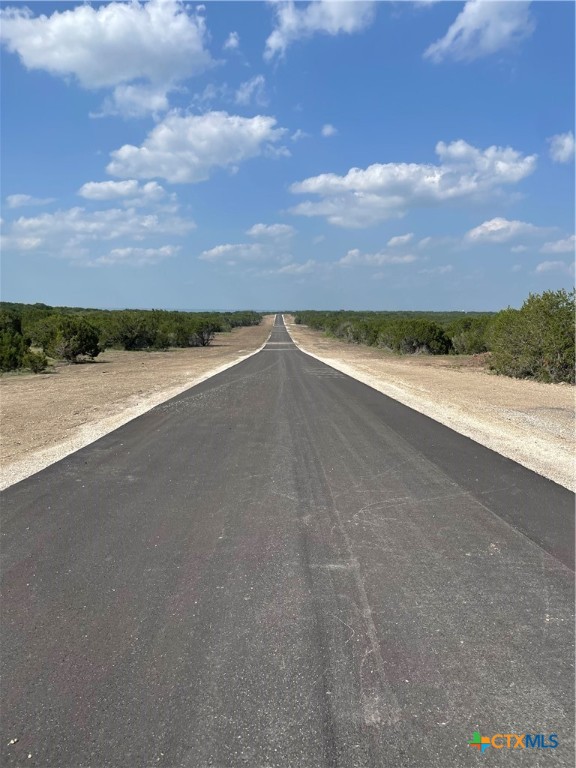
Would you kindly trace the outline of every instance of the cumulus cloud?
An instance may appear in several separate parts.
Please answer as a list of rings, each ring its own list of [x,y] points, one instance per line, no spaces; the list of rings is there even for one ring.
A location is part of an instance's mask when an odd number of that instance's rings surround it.
[[[122,181],[87,182],[78,190],[78,195],[86,199],[97,201],[121,201],[130,205],[154,203],[162,199],[166,194],[164,188],[156,182],[152,181],[142,185],[135,179]]]
[[[515,46],[531,35],[535,27],[529,10],[530,2],[517,0],[513,2],[491,2],[487,0],[468,0],[463,9],[448,30],[445,36],[429,46],[423,56],[436,63],[448,58],[460,61],[468,61],[484,57]]]
[[[366,227],[383,220],[404,215],[409,209],[421,206],[444,205],[464,200],[482,200],[499,192],[503,187],[516,184],[535,170],[537,155],[525,156],[510,147],[493,146],[481,150],[461,140],[446,144],[440,141],[436,146],[436,152],[440,160],[439,164],[399,163],[374,164],[365,169],[351,168],[345,176],[328,173],[306,179],[290,186],[291,193],[315,195],[321,198],[320,202],[307,201],[292,208],[293,213],[306,216],[324,216],[332,224],[347,227]]]
[[[296,4],[292,0],[275,4],[275,28],[266,41],[264,56],[268,61],[277,55],[282,56],[291,44],[319,33],[335,36],[343,33],[350,34],[364,30],[372,22],[375,12],[375,2],[368,2],[361,0],[352,0],[337,2],[330,0],[319,0],[305,4]]]
[[[274,224],[268,225],[261,223],[257,223],[247,230],[246,234],[257,242],[223,244],[204,251],[200,254],[199,259],[205,261],[223,263],[229,266],[254,262],[287,264],[292,262],[292,256],[290,252],[291,239],[295,233],[295,229],[289,225],[281,224]]]
[[[535,271],[538,274],[546,273],[551,271],[560,272],[570,272],[569,265],[564,262],[560,261],[545,261],[540,263],[536,266]]]
[[[411,254],[401,255],[384,251],[373,253],[363,253],[358,249],[351,249],[337,263],[343,266],[380,266],[390,264],[408,264],[417,260],[417,257]]]
[[[308,274],[314,271],[318,264],[315,260],[309,259],[308,261],[299,263],[297,262],[293,262],[285,265],[275,270],[275,274],[286,275],[297,275]]]
[[[90,117],[97,118],[118,115],[134,118],[142,117],[150,113],[156,116],[168,110],[169,106],[168,94],[174,89],[161,86],[145,85],[139,84],[133,85],[129,84],[116,86],[111,97],[105,99],[100,112],[91,112]]]
[[[8,208],[11,209],[28,206],[42,206],[54,202],[54,198],[38,198],[25,194],[15,194],[6,196],[6,203]]]
[[[236,31],[232,31],[228,36],[223,46],[223,50],[234,50],[239,47],[240,41],[239,35]]]
[[[540,234],[545,230],[529,223],[515,220],[508,220],[504,218],[498,217],[484,222],[466,233],[465,240],[471,243],[504,243],[522,237],[529,237]]]
[[[86,262],[85,266],[135,266],[139,267],[157,264],[177,254],[180,250],[180,246],[167,245],[157,248],[147,248],[135,247],[115,248],[104,254]]]
[[[51,213],[45,213],[35,217],[20,217],[11,223],[2,246],[8,250],[35,250],[51,256],[65,258],[74,263],[83,265],[119,262],[124,259],[125,263],[151,263],[174,252],[143,245],[143,242],[160,235],[183,236],[196,226],[191,220],[182,218],[172,213],[159,212],[143,214],[134,208],[112,208],[90,212],[80,206]],[[127,240],[112,251],[103,250],[111,240]],[[177,246],[162,246],[173,249]]]
[[[541,249],[541,253],[570,253],[574,254],[576,246],[576,235],[572,235],[567,238],[545,243]]]
[[[322,127],[321,131],[321,135],[324,137],[331,137],[337,134],[337,129],[331,124],[326,124]]]
[[[253,102],[259,106],[263,106],[267,104],[266,87],[265,89],[266,82],[263,75],[257,75],[247,81],[242,83],[237,90],[235,94],[235,100],[237,104],[243,105],[247,105]]]
[[[276,118],[259,115],[251,118],[246,118],[221,112],[209,112],[202,115],[182,116],[173,112],[155,126],[141,146],[126,145],[111,153],[112,160],[107,167],[107,172],[114,176],[141,179],[159,177],[173,183],[194,183],[207,180],[215,168],[234,168],[242,161],[263,154],[285,134],[285,129],[276,128]]]
[[[295,233],[294,227],[284,224],[277,224],[267,225],[259,223],[252,226],[246,233],[248,235],[252,237],[259,238],[265,237],[277,239],[281,238],[292,237]]]
[[[390,247],[395,247],[405,245],[413,239],[413,233],[406,233],[408,234],[393,237],[388,241],[387,245]]]
[[[40,238],[34,237],[23,237],[15,235],[2,235],[1,239],[2,251],[24,251],[33,250],[37,248],[41,245],[42,241]]]
[[[105,111],[118,111],[133,115],[167,108],[167,94],[181,82],[211,66],[212,60],[206,48],[206,31],[204,17],[186,12],[184,4],[175,0],[151,0],[146,3],[132,3],[114,2],[96,7],[86,4],[52,14],[35,16],[25,7],[13,7],[1,11],[0,37],[8,50],[17,54],[28,69],[38,69],[63,78],[73,77],[86,89],[113,88],[112,100],[107,102]]]
[[[300,129],[298,129],[291,135],[290,139],[294,142],[296,142],[303,139],[308,138],[309,134]]]
[[[266,262],[278,260],[287,260],[287,254],[277,253],[273,245],[265,243],[238,243],[236,244],[223,244],[204,251],[200,254],[199,259],[204,261],[224,263],[229,266],[233,266],[239,263],[254,262]]]
[[[559,163],[568,163],[574,158],[575,150],[575,141],[573,133],[571,131],[566,133],[554,135],[548,140],[550,147],[550,155],[553,161]]]

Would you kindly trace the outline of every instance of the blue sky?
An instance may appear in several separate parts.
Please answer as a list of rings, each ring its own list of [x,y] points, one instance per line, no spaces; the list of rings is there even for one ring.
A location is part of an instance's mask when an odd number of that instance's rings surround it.
[[[233,2],[181,3],[174,0],[152,0],[148,3],[2,3],[2,299],[79,306],[203,309],[282,308],[488,310],[520,305],[530,292],[571,287],[574,275],[574,4],[570,2],[339,2],[289,3]]]

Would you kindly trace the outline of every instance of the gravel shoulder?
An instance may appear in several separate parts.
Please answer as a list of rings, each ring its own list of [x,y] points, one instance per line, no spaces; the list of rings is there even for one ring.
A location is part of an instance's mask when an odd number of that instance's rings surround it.
[[[234,329],[231,333],[217,334],[212,346],[204,348],[174,349],[155,352],[129,352],[108,349],[93,362],[76,365],[58,364],[49,372],[41,374],[11,374],[0,377],[0,490],[16,483],[94,441],[163,402],[238,362],[258,350],[269,336],[274,316],[266,316],[259,326]]]
[[[436,356],[401,357],[372,348],[331,339],[305,326],[293,324],[293,316],[284,315],[285,323],[294,341],[301,349],[337,369],[495,451],[571,490],[576,491],[575,461],[575,405],[574,388],[568,385],[548,384],[493,375],[487,369],[482,357]]]

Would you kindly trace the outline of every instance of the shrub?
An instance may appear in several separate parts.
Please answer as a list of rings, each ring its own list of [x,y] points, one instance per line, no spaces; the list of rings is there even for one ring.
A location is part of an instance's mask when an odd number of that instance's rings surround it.
[[[199,346],[209,346],[213,340],[218,329],[218,326],[211,322],[201,320],[196,325],[194,332]]]
[[[34,373],[39,373],[46,369],[48,362],[47,357],[42,353],[29,350],[24,356],[23,367],[27,367]]]
[[[99,333],[97,328],[81,316],[54,314],[40,321],[32,330],[33,340],[42,347],[43,351],[50,356],[77,363],[79,357],[95,358],[101,351],[99,343]]]
[[[4,372],[24,368],[29,368],[36,373],[46,368],[47,361],[44,355],[30,351],[30,340],[21,333],[21,319],[17,313],[7,310],[0,310],[0,371]]]
[[[0,371],[6,371],[15,370],[24,366],[24,360],[27,349],[24,338],[21,334],[10,331],[2,331],[0,334]]]
[[[443,328],[434,322],[423,319],[406,319],[386,324],[379,334],[378,341],[379,345],[387,347],[398,352],[412,354],[420,352],[432,354],[446,354],[450,351],[451,343]]]
[[[457,320],[450,324],[448,328],[447,333],[451,340],[453,351],[457,354],[478,354],[488,351],[488,343],[487,332],[491,319],[488,315],[483,317],[464,317]]]
[[[533,378],[540,381],[575,383],[575,342],[574,329],[575,293],[559,290],[530,295],[519,311],[509,308],[497,314],[492,322],[490,330],[491,366],[497,373],[520,378]]]
[[[124,350],[138,350],[147,348],[153,346],[155,334],[155,331],[150,322],[148,315],[144,312],[132,311],[121,311],[114,315],[114,328],[112,332],[112,337],[115,343],[119,344]]]

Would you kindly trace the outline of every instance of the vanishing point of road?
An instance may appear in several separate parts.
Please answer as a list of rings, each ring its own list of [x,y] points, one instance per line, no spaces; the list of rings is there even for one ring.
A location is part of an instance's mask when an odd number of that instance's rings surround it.
[[[573,590],[574,494],[346,376],[295,348],[278,315],[268,343],[259,352],[2,493],[2,722],[1,765],[59,768],[352,768],[367,767],[464,768],[482,763],[530,766],[573,766]],[[484,755],[467,745],[474,733],[557,733],[557,749],[490,750]]]

